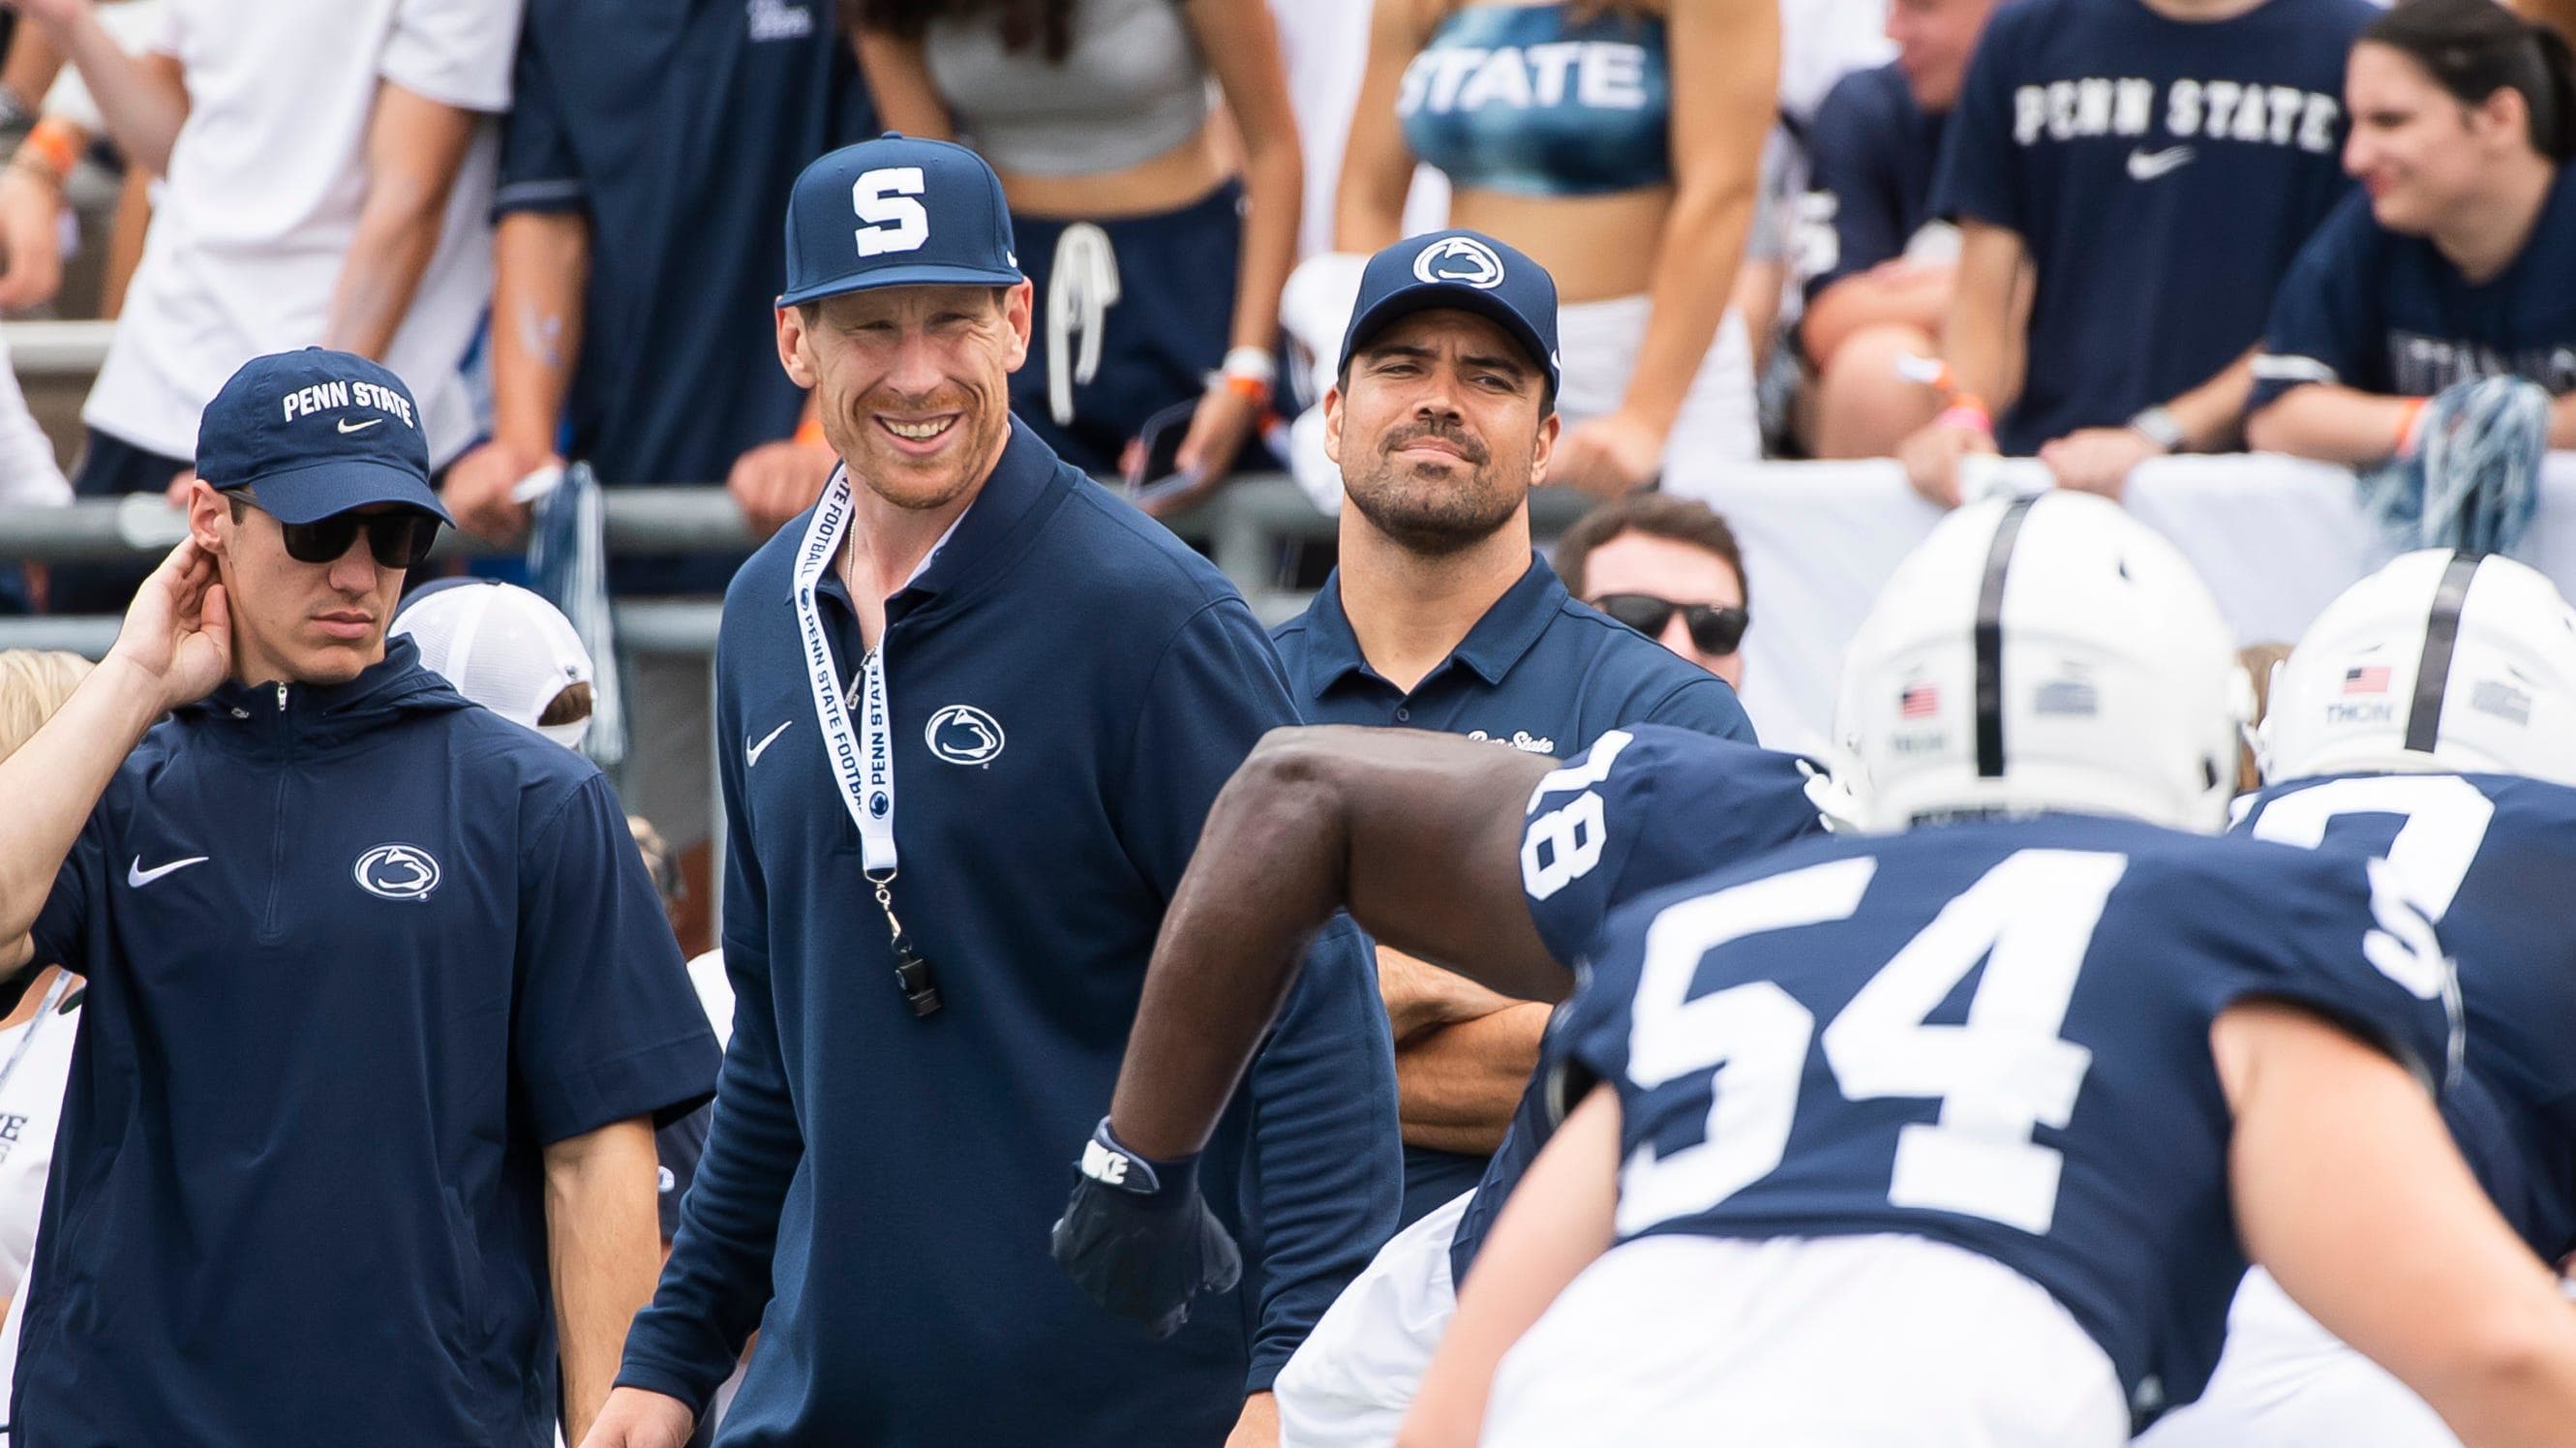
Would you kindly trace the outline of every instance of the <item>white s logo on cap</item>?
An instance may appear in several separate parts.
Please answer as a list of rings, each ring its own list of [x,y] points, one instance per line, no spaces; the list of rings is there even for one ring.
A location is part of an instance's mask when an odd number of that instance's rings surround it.
[[[853,185],[853,205],[857,217],[872,224],[855,230],[857,253],[862,257],[917,250],[926,242],[929,230],[928,214],[920,202],[910,199],[923,194],[927,185],[921,167],[892,167],[873,169],[860,175]]]
[[[1504,269],[1500,258],[1491,248],[1471,237],[1449,236],[1427,245],[1416,256],[1413,267],[1414,274],[1420,281],[1457,283],[1488,290],[1500,285],[1504,278]]]

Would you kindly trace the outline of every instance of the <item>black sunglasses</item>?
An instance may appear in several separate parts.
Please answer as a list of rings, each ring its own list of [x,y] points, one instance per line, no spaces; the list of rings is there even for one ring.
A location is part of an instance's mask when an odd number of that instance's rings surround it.
[[[384,569],[410,570],[426,560],[435,544],[441,520],[430,514],[407,509],[383,514],[339,513],[313,523],[297,524],[278,520],[285,549],[290,558],[308,564],[329,564],[343,557],[360,531],[364,530],[373,560]],[[238,492],[233,496],[253,508],[259,507],[257,499]]]
[[[1749,624],[1749,613],[1741,607],[1677,603],[1654,595],[1639,593],[1607,594],[1592,600],[1593,605],[1614,619],[1651,638],[1659,637],[1675,612],[1680,612],[1695,646],[1703,653],[1719,656],[1735,653]]]

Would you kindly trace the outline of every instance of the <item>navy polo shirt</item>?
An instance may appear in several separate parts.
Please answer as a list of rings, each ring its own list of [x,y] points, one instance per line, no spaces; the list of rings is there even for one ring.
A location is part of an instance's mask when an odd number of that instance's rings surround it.
[[[580,213],[589,223],[591,246],[577,361],[565,403],[565,450],[613,485],[721,483],[744,450],[794,433],[804,397],[777,364],[773,306],[784,285],[778,227],[795,177],[817,155],[876,133],[873,114],[828,0],[528,0],[493,210]],[[738,559],[614,558],[611,579],[620,591],[720,592]]]
[[[621,1381],[703,1405],[755,1326],[762,1341],[724,1427],[728,1444],[861,1443],[890,1448],[993,1444],[1215,1444],[1395,1225],[1401,1174],[1391,1046],[1365,941],[1347,924],[1323,936],[1201,1165],[1209,1201],[1246,1249],[1243,1285],[1197,1301],[1187,1327],[1160,1343],[1090,1303],[1050,1259],[1047,1235],[1073,1181],[1072,1161],[1109,1102],[1156,934],[1215,795],[1264,732],[1298,717],[1269,641],[1222,573],[1015,425],[993,474],[919,577],[888,601],[883,647],[893,732],[897,913],[937,973],[945,1008],[917,1019],[897,987],[886,923],[862,879],[861,840],[826,756],[791,598],[792,563],[807,525],[792,523],[748,562],[730,589],[720,638],[716,718],[730,842],[722,946],[738,1004],[712,1130],[660,1290],[631,1332]],[[848,681],[864,655],[846,594],[827,584],[821,603],[838,679]]]
[[[2457,382],[2495,375],[2516,375],[2539,383],[2556,396],[2576,389],[2576,264],[2576,169],[2561,164],[2525,247],[2499,274],[2473,284],[2425,238],[2393,233],[2376,222],[2366,194],[2355,191],[2302,250],[2273,307],[2251,407],[2264,406],[2303,382],[2332,383],[2379,395],[2430,396]]]
[[[2380,10],[2368,0],[2271,0],[2223,22],[2185,22],[2160,15],[2138,0],[2014,0],[1996,11],[1983,32],[1945,136],[1933,204],[1942,217],[1995,224],[2021,235],[2036,271],[2022,392],[1996,425],[2003,450],[2020,455],[2080,427],[2112,426],[2207,382],[2257,343],[2276,288],[2303,243],[2350,188],[2340,166],[2343,72],[2351,43]]]
[[[342,687],[227,685],[153,729],[115,775],[64,864],[33,933],[38,953],[89,982],[37,1244],[11,1413],[18,1448],[165,1443],[367,1443],[544,1448],[558,1414],[542,1154],[544,1146],[635,1116],[672,1120],[709,1098],[719,1054],[613,790],[587,760],[462,699],[397,638],[382,661]]]
[[[1534,555],[1527,571],[1477,622],[1449,657],[1405,693],[1369,667],[1342,606],[1337,569],[1303,614],[1280,625],[1273,635],[1309,723],[1435,729],[1558,758],[1572,758],[1609,729],[1644,723],[1664,724],[1750,744],[1756,734],[1727,683],[1571,596],[1549,564]],[[1404,1220],[1407,1224],[1478,1184],[1491,1157],[1406,1146]]]
[[[1811,182],[1799,214],[1799,272],[1809,306],[1832,284],[1903,255],[1916,234],[1934,218],[1930,197],[1948,113],[1927,114],[1919,108],[1901,67],[1893,63],[1848,74],[1827,94],[1808,131]]]

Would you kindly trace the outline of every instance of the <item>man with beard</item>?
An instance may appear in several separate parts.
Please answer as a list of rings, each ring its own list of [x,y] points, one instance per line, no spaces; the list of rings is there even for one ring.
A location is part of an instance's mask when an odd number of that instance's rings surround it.
[[[1339,516],[1340,565],[1306,612],[1274,635],[1309,722],[1437,729],[1537,754],[1571,758],[1610,728],[1656,722],[1752,743],[1753,732],[1729,686],[1571,596],[1532,545],[1526,499],[1544,477],[1557,432],[1556,291],[1549,273],[1511,246],[1476,232],[1455,229],[1401,241],[1370,259],[1325,404],[1326,450],[1340,468],[1349,505]],[[1404,1221],[1408,1224],[1476,1187],[1534,1068],[1549,1007],[1503,997],[1438,968],[1381,947],[1379,984],[1394,1031],[1406,1153]]]
[[[1091,1305],[1048,1259],[1049,1227],[1074,1171],[1063,1152],[1105,1109],[1158,927],[1216,793],[1264,732],[1298,720],[1286,680],[1253,615],[1215,567],[1053,454],[1007,411],[1009,374],[1027,358],[1032,312],[999,182],[971,150],[891,135],[825,155],[792,188],[777,350],[841,460],[817,504],[758,551],[731,584],[721,625],[716,706],[727,836],[721,943],[736,1006],[720,1099],[655,1302],[635,1321],[618,1385],[587,1448],[679,1448],[757,1327],[761,1338],[722,1428],[727,1445],[1268,1447],[1276,1437],[1269,1383],[1314,1321],[1392,1229],[1399,1177],[1390,1050],[1355,927],[1325,933],[1234,1114],[1201,1157],[1147,1161],[1096,1135],[1079,1168],[1103,1193],[1057,1233],[1065,1248],[1238,1232],[1244,1252],[1212,1244],[1197,1313],[1159,1316],[1146,1336]]]

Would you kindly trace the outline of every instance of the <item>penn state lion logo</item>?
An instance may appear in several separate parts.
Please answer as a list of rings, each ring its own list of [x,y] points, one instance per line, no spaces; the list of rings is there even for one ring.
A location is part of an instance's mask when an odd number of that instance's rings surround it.
[[[1491,247],[1470,237],[1450,235],[1424,247],[1415,258],[1413,272],[1419,280],[1429,283],[1457,283],[1488,290],[1500,285],[1504,278],[1504,269],[1500,258]]]
[[[1003,751],[1006,740],[1001,726],[990,714],[972,705],[954,704],[938,710],[929,720],[924,739],[932,753],[946,762],[963,766],[986,766]]]
[[[441,882],[441,870],[435,859],[415,846],[390,842],[372,848],[359,857],[352,872],[356,882],[369,893],[385,899],[401,901],[425,899]]]

